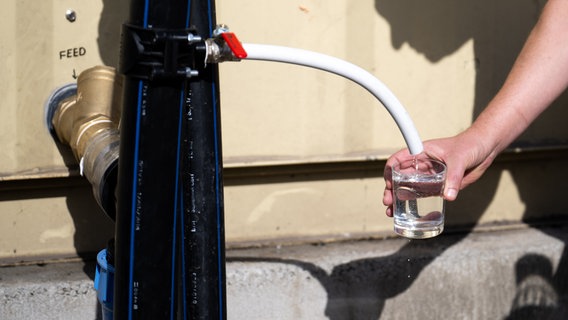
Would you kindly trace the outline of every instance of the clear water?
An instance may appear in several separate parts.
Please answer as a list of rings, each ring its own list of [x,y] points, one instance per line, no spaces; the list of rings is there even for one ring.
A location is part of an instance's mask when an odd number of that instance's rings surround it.
[[[443,175],[409,175],[393,173],[394,213],[394,228],[396,233],[409,238],[426,238],[433,237],[441,233],[444,227],[444,201],[441,195],[444,183]]]

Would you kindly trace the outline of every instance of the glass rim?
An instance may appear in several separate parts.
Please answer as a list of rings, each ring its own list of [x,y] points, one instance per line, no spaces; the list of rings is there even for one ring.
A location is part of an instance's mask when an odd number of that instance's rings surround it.
[[[443,161],[431,158],[424,157],[420,158],[408,158],[401,161],[396,160],[391,166],[392,173],[395,173],[399,175],[405,175],[405,173],[400,171],[400,165],[405,164],[411,162],[416,162],[417,164],[422,163],[433,163],[439,166],[440,170],[434,168],[436,172],[427,174],[425,173],[417,172],[421,175],[427,176],[431,176],[440,175],[440,174],[445,175],[447,171],[447,165]],[[408,166],[407,168],[412,168],[412,166]]]

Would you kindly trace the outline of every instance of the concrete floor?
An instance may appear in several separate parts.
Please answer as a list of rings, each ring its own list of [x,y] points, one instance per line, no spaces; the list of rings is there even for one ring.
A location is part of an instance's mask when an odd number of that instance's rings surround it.
[[[514,230],[464,234],[447,234],[428,240],[387,239],[326,244],[231,250],[227,252],[227,301],[228,319],[329,319],[333,320],[366,319],[568,319],[566,299],[568,295],[568,256],[565,252],[565,243],[568,239],[568,227],[538,229],[527,228]],[[0,319],[100,319],[92,282],[94,266],[89,263],[76,262],[0,268]]]

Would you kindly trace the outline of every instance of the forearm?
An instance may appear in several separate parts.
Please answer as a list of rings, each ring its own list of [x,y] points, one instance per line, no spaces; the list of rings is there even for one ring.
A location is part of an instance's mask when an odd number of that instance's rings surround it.
[[[469,130],[488,139],[485,139],[487,151],[496,154],[505,148],[529,126],[532,121],[554,101],[568,86],[568,0],[550,0],[546,5],[539,20],[526,42],[502,88],[474,123]]]

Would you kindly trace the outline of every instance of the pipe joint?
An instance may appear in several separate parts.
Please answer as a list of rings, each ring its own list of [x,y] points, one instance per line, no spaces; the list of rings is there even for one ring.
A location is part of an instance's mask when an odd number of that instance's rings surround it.
[[[48,103],[48,120],[53,133],[61,143],[69,146],[80,165],[81,172],[93,186],[93,192],[97,201],[106,213],[113,218],[115,214],[114,193],[119,152],[119,126],[120,118],[122,81],[113,68],[102,66],[97,66],[84,71],[78,76],[75,94],[71,95],[65,89],[57,92],[66,92],[65,96],[57,102],[57,95],[51,97]]]
[[[230,32],[228,26],[224,25],[219,25],[213,32],[213,38],[210,38],[205,41],[206,49],[206,63],[218,63],[228,61],[239,61],[247,57],[247,54],[242,45],[242,44],[234,33]]]

